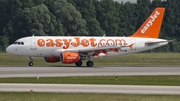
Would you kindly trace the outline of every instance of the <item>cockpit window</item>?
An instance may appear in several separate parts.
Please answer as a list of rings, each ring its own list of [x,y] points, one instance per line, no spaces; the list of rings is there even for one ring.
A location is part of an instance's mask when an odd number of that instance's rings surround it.
[[[24,42],[19,42],[17,41],[12,44],[24,45]]]
[[[17,44],[17,42],[12,43],[15,44]]]

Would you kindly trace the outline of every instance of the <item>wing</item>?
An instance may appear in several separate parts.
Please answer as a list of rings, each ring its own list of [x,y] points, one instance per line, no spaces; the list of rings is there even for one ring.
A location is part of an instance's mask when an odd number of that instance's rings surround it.
[[[102,53],[106,55],[108,55],[108,52],[115,52],[119,53],[121,49],[121,48],[128,47],[132,49],[133,44],[126,46],[118,46],[116,45],[112,46],[108,46],[96,47],[87,49],[87,48],[72,49],[63,50],[61,49],[57,49],[54,51],[59,52],[75,52],[84,53],[88,53],[88,56],[99,56],[100,53]]]

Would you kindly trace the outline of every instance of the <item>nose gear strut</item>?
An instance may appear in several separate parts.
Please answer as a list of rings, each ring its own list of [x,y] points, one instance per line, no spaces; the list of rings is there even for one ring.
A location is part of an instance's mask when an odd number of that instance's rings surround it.
[[[28,57],[30,58],[30,62],[28,64],[29,66],[33,66],[33,63],[34,57]]]

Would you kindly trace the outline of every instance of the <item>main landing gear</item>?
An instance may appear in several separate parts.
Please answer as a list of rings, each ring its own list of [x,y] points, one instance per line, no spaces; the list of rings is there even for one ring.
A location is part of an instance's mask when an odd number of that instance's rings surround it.
[[[28,64],[29,66],[33,66],[33,63],[34,57],[28,57],[30,58],[30,62]]]
[[[94,64],[92,60],[91,62],[91,58],[92,57],[88,56],[84,58],[80,58],[82,59],[78,61],[78,62],[74,64],[78,67],[82,66],[82,61],[81,60],[89,60],[86,62],[86,66],[89,67],[93,67]]]
[[[93,67],[94,63],[93,62],[89,60],[89,61],[86,62],[87,67]],[[82,61],[81,60],[76,63],[75,64],[77,67],[81,67],[82,65]]]
[[[81,67],[82,65],[82,61],[81,60],[76,63],[74,64],[78,67]]]
[[[94,63],[91,61],[87,61],[86,64],[87,67],[93,67]],[[82,65],[82,61],[81,60],[77,62],[74,64],[78,67],[81,67]]]
[[[93,67],[94,63],[91,61],[87,61],[86,64],[88,67]]]
[[[87,58],[88,61],[86,63],[87,67],[93,67],[94,64],[92,60],[91,62],[91,57],[89,55]]]

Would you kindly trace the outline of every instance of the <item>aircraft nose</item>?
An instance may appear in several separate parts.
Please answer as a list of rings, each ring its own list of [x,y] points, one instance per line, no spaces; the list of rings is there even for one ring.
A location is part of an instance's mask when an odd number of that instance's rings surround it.
[[[12,53],[11,45],[10,47],[9,45],[6,49],[7,54],[8,53]]]

